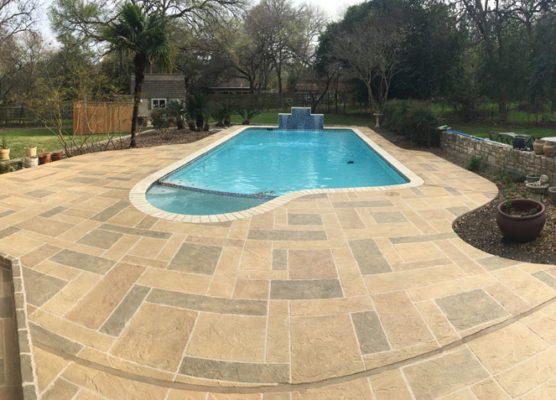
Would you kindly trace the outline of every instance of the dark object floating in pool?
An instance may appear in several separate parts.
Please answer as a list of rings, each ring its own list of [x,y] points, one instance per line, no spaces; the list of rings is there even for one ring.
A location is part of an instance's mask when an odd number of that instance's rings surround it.
[[[354,164],[354,162],[355,161],[351,160],[346,163],[348,164]]]
[[[271,128],[266,128],[267,131],[272,131],[275,129]]]

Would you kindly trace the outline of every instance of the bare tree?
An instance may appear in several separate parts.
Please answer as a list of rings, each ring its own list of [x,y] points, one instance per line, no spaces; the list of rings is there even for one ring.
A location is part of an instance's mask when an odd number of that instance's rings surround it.
[[[369,14],[363,19],[342,29],[333,45],[333,51],[336,57],[344,63],[352,76],[360,80],[365,86],[367,90],[369,109],[370,113],[381,112],[388,97],[389,88],[400,53],[405,34],[403,26],[390,18],[378,17]]]
[[[43,44],[41,36],[37,32],[28,31],[1,41],[0,42],[0,104],[16,103],[16,98],[19,105],[25,102],[28,97],[32,92],[38,64],[43,50]]]
[[[19,33],[29,30],[33,22],[32,16],[34,11],[36,10],[37,4],[35,0],[0,0],[0,40],[2,41],[7,40]]]
[[[102,41],[102,29],[108,23],[112,23],[117,17],[118,6],[123,2],[119,1],[108,3],[104,0],[77,1],[73,0],[56,0],[50,9],[50,17],[56,32],[64,34],[80,35],[82,39],[87,40]],[[238,14],[245,5],[246,0],[211,0],[193,1],[171,0],[133,0],[129,2],[139,6],[145,14],[157,13],[170,20],[181,21],[191,26],[202,24],[206,21],[216,19],[231,14]]]

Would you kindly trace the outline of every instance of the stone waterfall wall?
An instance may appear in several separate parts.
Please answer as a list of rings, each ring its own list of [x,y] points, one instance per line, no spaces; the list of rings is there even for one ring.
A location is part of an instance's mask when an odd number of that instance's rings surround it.
[[[279,129],[289,129],[312,130],[320,130],[324,129],[324,115],[320,114],[311,115],[311,108],[301,107],[291,107],[291,114],[281,113],[279,114],[278,121]]]

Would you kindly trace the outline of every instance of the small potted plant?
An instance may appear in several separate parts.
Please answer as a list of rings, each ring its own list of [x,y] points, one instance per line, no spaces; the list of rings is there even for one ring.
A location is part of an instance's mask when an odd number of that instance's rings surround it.
[[[534,141],[533,146],[533,147],[535,154],[540,155],[542,155],[545,142],[544,140],[538,139]]]
[[[10,150],[8,146],[8,142],[7,137],[5,134],[2,137],[0,145],[0,160],[9,160],[10,158]]]
[[[543,152],[545,156],[550,157],[554,157],[556,154],[556,142],[549,141],[545,141],[545,143],[543,147]]]
[[[37,146],[27,146],[29,147],[25,147],[25,151],[27,159],[28,158],[33,158],[37,157]]]
[[[33,157],[26,157],[24,160],[24,167],[26,168],[30,168],[38,166],[38,160],[39,160],[37,156]]]
[[[517,242],[527,242],[536,239],[544,227],[546,220],[546,209],[543,203],[530,199],[512,199],[508,196],[506,200],[500,203],[497,208],[497,214],[496,221],[505,239]]]
[[[58,151],[56,152],[52,152],[51,155],[51,160],[52,162],[57,161],[62,159],[64,154],[63,151]]]
[[[50,153],[45,152],[45,150],[46,149],[42,148],[42,152],[38,155],[39,163],[40,164],[44,164],[49,163],[51,159],[50,157],[51,157]]]

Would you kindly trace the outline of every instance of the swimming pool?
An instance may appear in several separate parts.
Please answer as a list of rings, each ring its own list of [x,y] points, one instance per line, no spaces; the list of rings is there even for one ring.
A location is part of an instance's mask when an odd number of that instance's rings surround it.
[[[177,214],[198,215],[209,215],[229,213],[258,206],[278,196],[307,189],[357,188],[398,185],[406,184],[410,180],[374,150],[351,129],[331,129],[314,131],[283,130],[263,128],[248,128],[232,138],[161,177],[149,187],[146,193],[146,200],[157,209]]]

